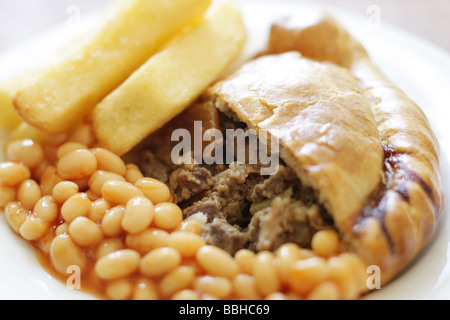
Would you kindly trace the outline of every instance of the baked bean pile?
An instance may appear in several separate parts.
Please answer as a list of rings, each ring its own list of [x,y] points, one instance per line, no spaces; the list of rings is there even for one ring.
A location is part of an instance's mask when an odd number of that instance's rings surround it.
[[[217,247],[208,245],[201,237],[202,225],[201,219],[183,219],[182,211],[173,201],[172,194],[166,185],[156,180],[144,177],[137,165],[125,163],[119,156],[97,146],[90,126],[84,123],[71,134],[47,135],[39,142],[28,139],[11,141],[5,148],[6,162],[0,163],[0,205],[12,230],[33,244],[48,260],[52,270],[66,279],[73,265],[81,271],[82,285],[104,299],[152,299],[252,299],[357,299],[365,291],[367,277],[365,264],[354,254],[342,252],[338,235],[332,230],[320,231],[314,236],[311,249],[303,249],[293,244],[285,244],[275,252],[253,252],[241,249],[234,257]]]

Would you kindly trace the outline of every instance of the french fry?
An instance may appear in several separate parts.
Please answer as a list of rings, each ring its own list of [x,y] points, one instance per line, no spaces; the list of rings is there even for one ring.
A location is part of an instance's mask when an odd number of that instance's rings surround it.
[[[0,84],[0,129],[3,129],[2,136],[3,140],[1,141],[0,145],[16,140],[30,139],[40,143],[42,140],[44,133],[42,130],[32,127],[21,119],[14,108],[12,101],[12,98],[19,88],[20,88],[30,81],[34,74],[34,70],[14,77]]]
[[[180,36],[163,50],[151,58],[125,82],[95,107],[92,117],[95,132],[100,143],[105,147],[119,155],[123,155],[129,151],[147,136],[157,130],[184,110],[214,81],[219,77],[240,53],[246,41],[246,29],[239,10],[232,0],[214,1],[201,23]]]
[[[17,92],[21,89],[32,83],[45,68],[45,66],[38,66],[5,80],[0,83],[0,128],[8,132],[12,130],[16,131],[25,132],[32,131],[32,129],[22,130],[26,128],[31,126],[25,123],[20,117],[18,113],[14,108],[13,99]],[[52,55],[52,61],[62,61],[70,57],[77,48],[88,43],[93,38],[92,33],[95,29],[82,34],[76,38],[71,40],[70,43],[56,50]],[[108,13],[119,8],[118,4],[110,7]],[[19,136],[23,136],[23,134],[19,134]],[[14,137],[14,132],[12,134]]]
[[[17,111],[26,122],[40,129],[50,132],[61,132],[67,130],[90,113],[95,105],[124,81],[141,65],[157,52],[169,41],[187,27],[198,21],[210,5],[211,0],[127,0],[86,45],[82,46],[69,57],[49,66],[29,85],[17,92],[14,102]]]

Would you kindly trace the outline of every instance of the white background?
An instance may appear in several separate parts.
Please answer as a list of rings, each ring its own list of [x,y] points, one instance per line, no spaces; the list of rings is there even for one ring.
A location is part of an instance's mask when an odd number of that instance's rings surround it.
[[[382,20],[413,33],[434,43],[450,52],[450,21],[449,17],[450,11],[450,0],[313,0],[316,5],[333,5],[360,15],[366,15],[369,7],[374,5],[379,6]],[[91,11],[104,7],[111,0],[0,0],[0,53],[17,44],[33,37],[55,24],[73,22],[76,6],[81,12],[81,18]],[[272,0],[275,4],[278,0]]]

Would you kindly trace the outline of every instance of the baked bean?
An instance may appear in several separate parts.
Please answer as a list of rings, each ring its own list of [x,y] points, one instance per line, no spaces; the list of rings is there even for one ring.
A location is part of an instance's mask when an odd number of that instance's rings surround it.
[[[232,278],[239,273],[239,267],[236,262],[230,254],[223,250],[217,247],[211,246],[204,246],[198,250],[196,255],[196,259],[198,263],[208,274],[212,275],[225,277]]]
[[[99,259],[95,265],[95,271],[98,277],[103,280],[114,280],[131,275],[137,270],[138,270],[141,256],[138,252],[130,249],[125,249],[107,255]]]
[[[134,184],[141,179],[145,177],[144,176],[138,166],[134,164],[127,164],[126,167],[127,170],[125,176],[127,182]]]
[[[171,203],[165,202],[167,203],[160,203],[154,207],[154,218],[153,222],[155,226],[168,231],[171,231],[178,227],[183,221],[183,213],[181,209],[178,205]]]
[[[139,233],[143,231],[149,227],[153,220],[155,214],[155,210],[153,205],[151,201],[144,197],[137,197],[132,199],[127,203],[122,221],[122,228],[126,231],[133,234]]]
[[[311,256],[304,257],[302,254],[302,249],[296,244],[291,243],[287,243],[280,246],[275,252],[275,256],[280,259],[287,258],[288,258],[293,261],[294,261],[300,260],[304,258],[308,258]]]
[[[125,279],[121,279],[108,284],[105,290],[106,294],[110,299],[115,300],[125,300],[129,298],[133,292],[133,286],[129,281]]]
[[[11,162],[4,162],[0,164],[0,185],[8,187],[15,187],[19,185],[23,182],[31,177],[30,169],[23,165],[17,163]]]
[[[103,240],[102,240],[96,249],[96,258],[97,260],[107,255],[121,250],[125,248],[120,238],[108,238]]]
[[[97,160],[93,153],[87,150],[77,150],[66,153],[58,162],[57,165],[57,171],[58,175],[67,180],[78,180],[89,176],[93,174],[97,169]]]
[[[324,257],[329,257],[338,253],[339,249],[339,236],[336,231],[332,230],[323,230],[318,232],[313,236],[311,244],[313,251],[318,255]]]
[[[265,299],[265,300],[272,301],[278,300],[282,301],[287,300],[291,300],[288,295],[285,294],[280,292],[276,292],[269,294]],[[294,300],[298,300],[300,299],[296,299]]]
[[[186,220],[188,221],[184,221],[174,230],[179,231],[183,231],[198,234],[196,235],[201,235],[203,229],[202,225],[199,221],[193,220]]]
[[[249,250],[245,249],[240,249],[235,255],[235,260],[239,267],[241,272],[244,273],[248,274],[252,274],[253,266],[256,257],[255,253]]]
[[[59,147],[57,150],[57,158],[60,159],[67,154],[74,151],[81,150],[89,150],[89,148],[84,144],[77,142],[67,142]]]
[[[339,256],[331,258],[328,262],[328,279],[335,283],[339,286],[342,299],[347,300],[354,299],[358,294],[360,289],[360,285],[358,282],[358,275],[355,276],[354,271],[349,262],[345,257]]]
[[[163,230],[156,229],[150,228],[138,234],[128,234],[125,239],[125,242],[128,247],[138,251],[143,254],[145,254],[155,249],[164,247],[168,246],[169,233]]]
[[[205,274],[204,270],[199,266],[195,259],[184,259],[183,258],[182,265],[192,267],[194,270],[196,275],[198,275]]]
[[[18,199],[20,203],[21,203],[23,207],[29,210],[33,210],[34,207],[37,202],[42,196],[42,192],[40,186],[33,180],[26,180],[20,185],[18,193]]]
[[[90,178],[89,182],[88,183],[90,189],[93,193],[97,195],[101,195],[102,193],[102,188],[105,183],[110,180],[121,181],[125,182],[125,178],[122,176],[112,172],[103,171],[99,170],[94,173]]]
[[[84,247],[92,247],[98,244],[103,238],[103,233],[101,228],[98,224],[86,217],[79,217],[70,223],[69,228],[69,233],[72,238],[79,246]]]
[[[53,188],[52,195],[54,197],[52,198],[60,204],[62,204],[70,198],[79,192],[79,188],[78,185],[73,182],[69,181],[63,181],[59,183]]]
[[[59,213],[57,204],[54,199],[50,196],[45,196],[40,199],[39,199],[34,208],[34,213],[36,217],[44,221],[51,223],[55,221],[58,217]]]
[[[281,286],[280,280],[276,269],[274,265],[274,255],[270,252],[264,252],[264,251],[257,254],[255,260],[253,264],[253,268],[252,272],[256,282],[256,286],[258,290],[264,297],[273,292],[276,292],[280,290]]]
[[[323,281],[327,278],[328,272],[326,262],[323,258],[315,257],[295,262],[290,270],[290,279],[289,284],[292,289],[297,293],[303,295],[309,293],[312,289]]]
[[[195,275],[195,269],[189,266],[180,266],[168,274],[160,281],[159,286],[159,292],[166,298],[173,296],[176,292],[187,289],[192,283],[194,279]]]
[[[5,213],[6,219],[12,230],[19,234],[20,233],[20,229],[23,224],[26,220],[29,214],[30,214],[28,210],[24,209],[20,204],[19,202],[10,202],[5,208]]]
[[[5,208],[8,204],[9,203],[14,201],[15,199],[16,201],[17,193],[16,188],[8,187],[0,185],[0,208]]]
[[[301,260],[302,256],[300,250],[298,246],[294,244],[283,244],[275,253],[275,255],[278,260],[278,272],[283,283],[289,283],[289,277],[290,269],[295,262]]]
[[[238,274],[233,280],[234,292],[239,299],[248,300],[260,300],[261,297],[256,287],[256,283],[254,277],[248,274]]]
[[[101,222],[107,211],[108,210],[112,207],[110,203],[104,199],[100,198],[92,202],[90,210],[88,216],[90,219],[96,222]]]
[[[148,279],[139,279],[135,284],[134,290],[132,298],[134,300],[140,300],[147,301],[158,300],[159,296],[157,290],[158,290],[156,285],[155,285],[153,281],[149,281]]]
[[[56,236],[51,245],[50,252],[50,256],[53,267],[61,274],[66,274],[67,270],[70,266],[78,266],[82,272],[86,267],[87,259],[81,248],[76,245],[68,234],[64,234]]]
[[[20,230],[20,235],[26,240],[30,241],[34,241],[39,239],[44,236],[46,232],[50,227],[49,223],[40,219],[33,215],[30,215],[24,222],[21,227]]]
[[[104,234],[109,237],[114,237],[119,236],[123,232],[122,225],[122,221],[124,214],[125,210],[125,206],[115,206],[106,212],[102,220],[101,225]]]
[[[194,290],[191,290],[187,289],[178,292],[173,295],[172,300],[181,301],[193,301],[200,300],[200,296],[199,293]]]
[[[45,195],[51,195],[53,194],[53,190],[56,185],[63,181],[63,180],[57,173],[56,167],[52,166],[48,166],[44,171],[41,177],[40,186],[41,184],[42,194]]]
[[[339,300],[340,294],[338,286],[335,283],[331,282],[324,282],[322,283],[321,283],[316,287],[308,294],[306,299],[309,300]]]
[[[76,219],[77,217],[84,216],[88,216],[91,206],[91,202],[85,193],[79,193],[72,196],[62,205],[61,210],[61,214],[64,220],[69,223]]]
[[[312,250],[308,249],[301,248],[300,250],[300,254],[302,258],[302,259],[306,259],[311,258],[316,256]]]
[[[102,197],[112,203],[126,205],[132,198],[144,196],[141,190],[129,183],[121,181],[108,181],[104,183],[101,191]]]
[[[227,278],[221,277],[201,276],[203,277],[196,278],[193,285],[195,289],[199,291],[216,297],[219,299],[223,299],[227,297],[231,294],[232,290],[232,286],[231,281]]]
[[[181,264],[182,258],[179,252],[172,248],[159,248],[161,249],[156,249],[146,255],[141,259],[140,266],[140,270],[143,275],[154,278],[157,278],[162,276],[173,270]]]
[[[212,301],[219,300],[218,298],[212,295],[207,294],[203,294],[202,296],[201,294],[201,300],[208,301]]]
[[[149,178],[145,178],[138,180],[135,184],[143,193],[146,197],[150,199],[155,205],[161,203],[165,202],[169,202],[171,198],[171,193],[168,187],[162,182],[155,179]]]
[[[127,170],[126,166],[124,162],[120,157],[108,150],[101,148],[95,148],[90,151],[97,157],[98,168],[99,170],[111,172],[115,173],[121,176],[125,176]]]
[[[347,253],[349,252],[340,254],[339,258],[346,260],[349,269],[351,270],[358,287],[358,293],[367,290],[367,264],[357,255],[353,253]]]
[[[24,165],[30,169],[36,168],[44,159],[44,151],[41,145],[29,139],[19,140],[9,143],[6,149],[6,154],[8,159],[13,162],[20,163]]]
[[[86,123],[78,126],[70,135],[67,139],[68,141],[81,143],[89,147],[91,147],[95,142],[95,136],[92,129],[91,125],[90,125]]]
[[[55,229],[55,235],[60,235],[69,234],[69,224],[65,222],[61,224]]]
[[[195,257],[197,253],[200,248],[206,245],[205,241],[198,235],[190,232],[179,231],[173,233],[168,237],[167,246],[175,249],[185,258],[191,258]]]

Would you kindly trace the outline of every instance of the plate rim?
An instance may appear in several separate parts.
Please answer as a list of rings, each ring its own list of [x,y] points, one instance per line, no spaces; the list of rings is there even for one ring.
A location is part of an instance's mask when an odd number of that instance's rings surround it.
[[[30,300],[39,299],[97,299],[90,294],[85,292],[70,292],[59,279],[54,279],[38,262],[36,257],[35,259],[41,271],[37,270],[40,274],[39,281],[43,282],[38,284],[46,290],[46,295],[37,294],[33,299],[34,294],[27,292],[26,299]],[[385,30],[391,31],[394,36],[402,36],[404,41],[418,47],[423,51],[446,63],[446,67],[450,72],[450,54],[444,49],[432,42],[387,22],[383,22]],[[373,300],[384,299],[389,294],[384,294],[395,282],[410,271],[422,258],[428,254],[430,249],[439,241],[439,234],[449,229],[450,220],[448,216],[449,210],[446,198],[440,219],[444,221],[443,225],[439,225],[439,229],[435,234],[433,239],[408,268],[397,278],[379,292],[372,293],[363,299]],[[0,53],[0,66],[2,66],[3,60],[7,60],[28,48],[34,46],[41,41],[50,41],[56,37],[61,37],[64,28],[63,25],[56,25],[36,37],[31,41],[29,40]],[[357,14],[335,6],[315,4],[309,1],[281,0],[277,0],[276,5],[301,7],[306,6],[313,8],[328,8],[330,11],[338,16],[351,17],[354,23],[362,23],[363,17]],[[441,133],[440,142],[442,151],[441,154],[441,163],[443,166],[443,171],[442,178],[446,194],[449,194],[449,176],[450,152],[449,148],[442,146],[442,142],[450,142],[450,134],[446,135]],[[11,235],[17,242],[21,241],[18,248],[22,257],[30,258],[34,253],[27,252],[33,250],[30,245],[25,243],[16,235],[10,230]],[[91,25],[98,15],[98,12],[91,12],[85,20],[87,24],[81,27],[79,31],[73,30],[75,35]],[[4,284],[0,275],[0,298],[7,300],[14,299],[21,299],[18,292],[13,296],[9,296],[3,292]],[[238,0],[236,1],[241,7],[250,6],[250,3],[264,3],[268,6],[271,0]],[[438,293],[434,294],[429,292],[429,295],[422,298],[427,299],[446,299],[443,295]],[[0,221],[0,231],[5,228],[10,229],[2,214]],[[54,295],[51,290],[55,290],[54,293],[63,292],[62,298]],[[4,239],[6,235],[2,232],[0,239]],[[450,247],[448,242],[447,245],[448,252],[450,255]],[[430,291],[437,292],[438,288],[434,288]],[[450,276],[445,283],[450,284]],[[8,76],[14,76],[13,72]],[[271,6],[275,5],[272,1]]]

